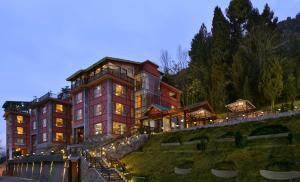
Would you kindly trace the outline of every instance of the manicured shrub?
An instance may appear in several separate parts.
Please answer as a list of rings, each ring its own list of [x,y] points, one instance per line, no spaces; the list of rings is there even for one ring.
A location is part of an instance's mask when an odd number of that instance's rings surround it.
[[[206,148],[207,143],[203,141],[199,142],[201,143],[197,143],[196,148],[197,146],[197,149],[203,152],[207,149]]]
[[[171,133],[173,134],[168,134],[167,137],[166,135],[162,141],[162,143],[178,143],[176,142],[182,143],[182,137],[181,133]]]
[[[228,132],[227,132],[219,137],[220,138],[227,138],[234,137],[234,132],[230,131]]]
[[[193,167],[194,161],[190,160],[185,160],[181,161],[177,167],[183,169],[188,169]]]
[[[294,134],[290,133],[288,134],[288,138],[287,138],[289,142],[289,144],[292,144],[293,142],[293,135]]]
[[[208,142],[209,141],[209,137],[206,135],[199,135],[201,136],[196,136],[192,138],[189,139],[189,141],[195,141],[200,140],[201,141]]]
[[[271,134],[286,133],[291,131],[286,127],[282,125],[268,125],[270,126],[265,126],[258,128],[251,132],[250,136],[267,135]]]
[[[235,140],[235,143],[236,147],[240,148],[244,147],[244,139],[242,133],[240,131],[236,131],[238,132],[235,132],[234,136]]]
[[[232,161],[222,161],[217,163],[216,163],[213,168],[219,170],[235,170],[236,168],[236,166],[234,162]]]

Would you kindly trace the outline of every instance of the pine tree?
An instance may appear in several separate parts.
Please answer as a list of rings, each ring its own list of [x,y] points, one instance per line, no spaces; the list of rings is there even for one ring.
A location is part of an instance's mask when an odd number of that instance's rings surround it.
[[[273,110],[274,109],[275,101],[278,97],[279,98],[283,89],[282,70],[278,57],[274,56],[270,56],[266,61],[266,62],[263,67],[262,73],[259,85],[259,88],[264,97],[271,102],[271,110]]]
[[[225,93],[227,71],[229,71],[224,68],[228,68],[229,53],[230,37],[230,29],[229,24],[219,7],[216,7],[214,12],[212,32],[212,48],[211,55],[213,66],[212,64],[211,79],[211,86],[212,84],[211,91],[212,93],[211,98],[213,105],[218,111],[223,110],[226,100],[226,91]]]
[[[251,0],[232,0],[229,5],[230,6],[226,9],[227,15],[228,19],[229,17],[231,28],[231,49],[232,53],[235,53],[238,47],[239,43],[242,38],[243,34],[248,26],[247,23],[252,11],[252,5],[250,1]]]

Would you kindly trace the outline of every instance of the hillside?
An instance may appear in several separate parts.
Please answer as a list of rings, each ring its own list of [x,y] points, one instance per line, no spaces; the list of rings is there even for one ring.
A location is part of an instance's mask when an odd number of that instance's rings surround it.
[[[211,173],[211,169],[215,167],[216,163],[227,161],[235,164],[234,169],[238,170],[239,174],[236,181],[247,181],[247,182],[268,181],[259,175],[259,169],[280,170],[286,171],[289,170],[300,170],[300,115],[276,120],[240,124],[240,125],[183,132],[161,134],[152,136],[151,138],[141,150],[134,152],[127,156],[122,160],[126,165],[130,172],[137,176],[146,176],[149,181],[173,181],[171,182],[196,181],[214,182],[223,181],[235,181],[232,179],[223,179],[215,177]],[[265,127],[271,125],[275,128],[270,132],[278,131],[282,128],[288,128],[293,135],[293,140],[290,144],[288,138],[274,139],[261,139],[253,141],[249,141],[240,148],[236,147],[234,141],[230,142],[217,142],[220,138],[232,135],[232,132],[240,131],[244,137],[251,134],[269,132]],[[161,142],[168,140],[170,141],[181,136],[183,142],[195,138],[206,136],[209,140],[205,151],[203,152],[197,149],[196,144],[192,145],[168,146],[161,146]],[[193,161],[191,173],[183,176],[174,174],[174,167],[189,159]]]

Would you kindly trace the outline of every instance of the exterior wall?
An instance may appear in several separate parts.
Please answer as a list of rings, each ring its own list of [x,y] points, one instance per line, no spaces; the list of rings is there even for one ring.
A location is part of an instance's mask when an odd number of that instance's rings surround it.
[[[89,136],[93,136],[95,133],[94,125],[98,123],[102,123],[102,126],[103,134],[106,134],[107,132],[107,89],[107,83],[106,81],[103,81],[89,88],[89,125],[90,131]],[[102,113],[96,117],[94,111],[94,106],[98,104],[100,104],[102,109]],[[94,96],[94,90],[96,86],[101,85],[101,96],[97,97]]]
[[[119,83],[121,82],[113,81],[110,90],[111,88],[112,98],[112,122],[116,122],[126,124],[126,133],[130,133],[130,131],[134,124],[134,90],[133,86],[130,86]],[[125,95],[121,96],[116,96],[113,91],[113,84],[117,84],[122,85],[125,89]],[[125,114],[121,115],[115,114],[114,109],[114,104],[116,103],[120,103],[125,106]]]
[[[45,149],[54,145],[66,144],[70,144],[71,128],[71,105],[68,103],[52,100],[50,100],[44,104],[39,105],[32,108],[30,126],[31,130],[30,145],[31,152],[37,152],[45,150]],[[63,133],[63,141],[55,141],[56,132]],[[56,118],[60,118],[63,119],[63,127],[56,127]],[[56,104],[60,104],[63,105],[63,112],[56,112]],[[43,141],[43,133],[47,133],[47,141]],[[43,126],[43,120],[46,119],[46,127]],[[36,122],[36,130],[33,129],[33,123]],[[33,138],[36,138],[36,146],[34,146]],[[46,113],[43,113],[43,108],[45,107],[47,108]]]
[[[28,146],[29,142],[29,138],[30,130],[29,132],[30,122],[29,115],[21,112],[6,112],[5,115],[6,123],[6,127],[7,141],[6,146],[7,150],[8,158],[11,159],[15,156],[21,155],[25,155],[27,154],[29,150]],[[17,116],[23,116],[23,123],[18,123],[17,120]],[[17,127],[22,127],[23,129],[23,134],[18,134],[17,131]],[[17,139],[23,139],[24,143],[23,144],[19,143],[17,143]],[[20,149],[19,153],[18,151],[17,153],[16,149]]]
[[[161,105],[172,108],[170,107],[174,106],[175,108],[179,108],[180,106],[180,95],[181,93],[176,89],[175,89],[167,84],[163,82],[162,81],[160,85],[161,99]],[[176,98],[171,97],[169,94],[170,92],[174,92],[176,94]]]

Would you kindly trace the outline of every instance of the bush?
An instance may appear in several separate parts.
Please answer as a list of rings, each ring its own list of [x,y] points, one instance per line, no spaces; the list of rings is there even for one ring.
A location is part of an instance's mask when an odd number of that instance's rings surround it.
[[[219,162],[214,165],[214,169],[221,170],[235,170],[236,168],[236,166],[234,162],[232,161],[221,161],[223,162]]]
[[[181,162],[177,167],[183,169],[188,169],[193,167],[194,162],[191,160],[185,160]]]
[[[229,138],[234,137],[234,132],[230,131],[228,132],[227,132],[219,137],[220,138]]]
[[[289,142],[289,144],[292,144],[293,142],[293,135],[294,134],[290,133],[288,134],[288,138],[287,138]]]
[[[195,141],[200,140],[201,141],[208,142],[209,141],[209,137],[206,135],[199,135],[201,136],[196,136],[192,138],[189,139],[189,141]]]
[[[196,145],[197,149],[203,152],[206,150],[206,144],[207,146],[206,142],[202,141]]]
[[[178,143],[176,142],[182,143],[182,138],[181,134],[177,133],[174,133],[170,135],[165,137],[162,141],[162,143]]]
[[[245,146],[245,141],[243,136],[241,132],[239,131],[237,131],[237,133],[236,131],[234,135],[235,139],[235,143],[236,147],[241,148]]]
[[[291,131],[286,127],[281,125],[268,125],[270,126],[265,126],[258,128],[251,132],[250,136],[267,135],[271,134],[286,133]]]
[[[296,167],[294,162],[286,161],[276,161],[272,162],[268,165],[267,165],[266,169],[268,170],[275,171],[283,171],[283,172],[295,170],[295,166]]]

